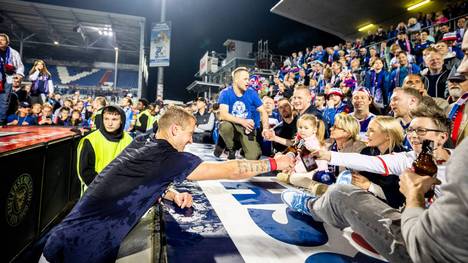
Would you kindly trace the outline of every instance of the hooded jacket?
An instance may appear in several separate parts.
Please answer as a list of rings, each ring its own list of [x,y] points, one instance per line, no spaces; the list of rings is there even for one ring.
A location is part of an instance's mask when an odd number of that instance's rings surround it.
[[[103,122],[104,118],[100,118],[99,129],[90,133],[80,140],[77,151],[77,172],[82,185],[82,195],[87,187],[102,170],[116,157],[121,153],[123,149],[131,143],[132,139],[124,130],[125,122],[125,112],[119,107],[111,106],[103,107],[103,112],[108,108],[114,108],[119,112],[121,119],[121,124],[118,130],[112,133],[106,132]]]

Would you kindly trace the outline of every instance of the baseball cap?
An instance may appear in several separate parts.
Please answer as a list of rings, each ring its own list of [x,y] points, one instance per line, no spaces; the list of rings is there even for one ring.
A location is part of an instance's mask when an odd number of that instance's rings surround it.
[[[24,101],[22,102],[18,105],[22,108],[31,108],[31,105],[27,102]]]
[[[457,37],[456,32],[448,32],[450,33],[445,33],[442,38],[442,41],[453,41],[457,40]]]
[[[458,72],[456,67],[453,67],[447,79],[447,81],[458,82],[462,82],[466,80],[466,79],[465,75],[461,74]]]
[[[370,98],[371,96],[371,95],[369,91],[369,90],[364,87],[359,87],[355,89],[352,94],[353,96],[358,92],[362,92],[366,93]]]
[[[328,91],[327,96],[329,96],[333,94],[333,95],[337,95],[343,97],[343,94],[340,88],[332,88]]]

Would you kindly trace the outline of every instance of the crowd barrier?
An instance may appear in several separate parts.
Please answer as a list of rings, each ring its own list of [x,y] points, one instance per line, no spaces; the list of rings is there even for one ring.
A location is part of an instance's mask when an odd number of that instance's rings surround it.
[[[1,199],[0,210],[2,214],[0,218],[1,231],[3,235],[4,252],[1,258],[3,262],[11,261],[33,242],[39,238],[62,212],[72,203],[79,198],[80,192],[79,180],[76,175],[74,167],[76,152],[76,147],[80,136],[68,128],[46,127],[16,127],[0,127],[0,166],[2,170],[0,178],[0,189]]]

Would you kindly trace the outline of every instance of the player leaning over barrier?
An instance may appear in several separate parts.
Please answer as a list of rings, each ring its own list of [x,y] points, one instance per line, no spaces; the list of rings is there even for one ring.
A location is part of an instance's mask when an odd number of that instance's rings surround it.
[[[198,157],[190,153],[183,152],[184,147],[191,142],[196,122],[194,116],[178,107],[170,107],[159,121],[159,128],[157,133],[137,137],[126,149],[101,172],[89,186],[87,191],[65,219],[53,229],[46,243],[40,262],[107,262],[115,260],[121,242],[127,234],[143,215],[164,192],[168,185],[173,181],[192,180],[228,179],[244,179],[259,174],[275,170],[289,169],[293,167],[294,163],[293,159],[284,155],[280,155],[272,159],[258,161],[240,160],[235,160],[223,162],[204,162]]]

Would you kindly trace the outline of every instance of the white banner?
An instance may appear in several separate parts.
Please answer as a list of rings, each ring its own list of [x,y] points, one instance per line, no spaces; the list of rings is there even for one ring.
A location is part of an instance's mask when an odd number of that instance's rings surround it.
[[[200,77],[208,72],[208,53],[207,51],[201,59],[199,65],[199,71]]]
[[[167,22],[159,23],[153,25],[151,33],[150,46],[150,58],[149,65],[150,67],[169,66],[170,56],[170,46],[171,28],[171,24],[168,20]]]

